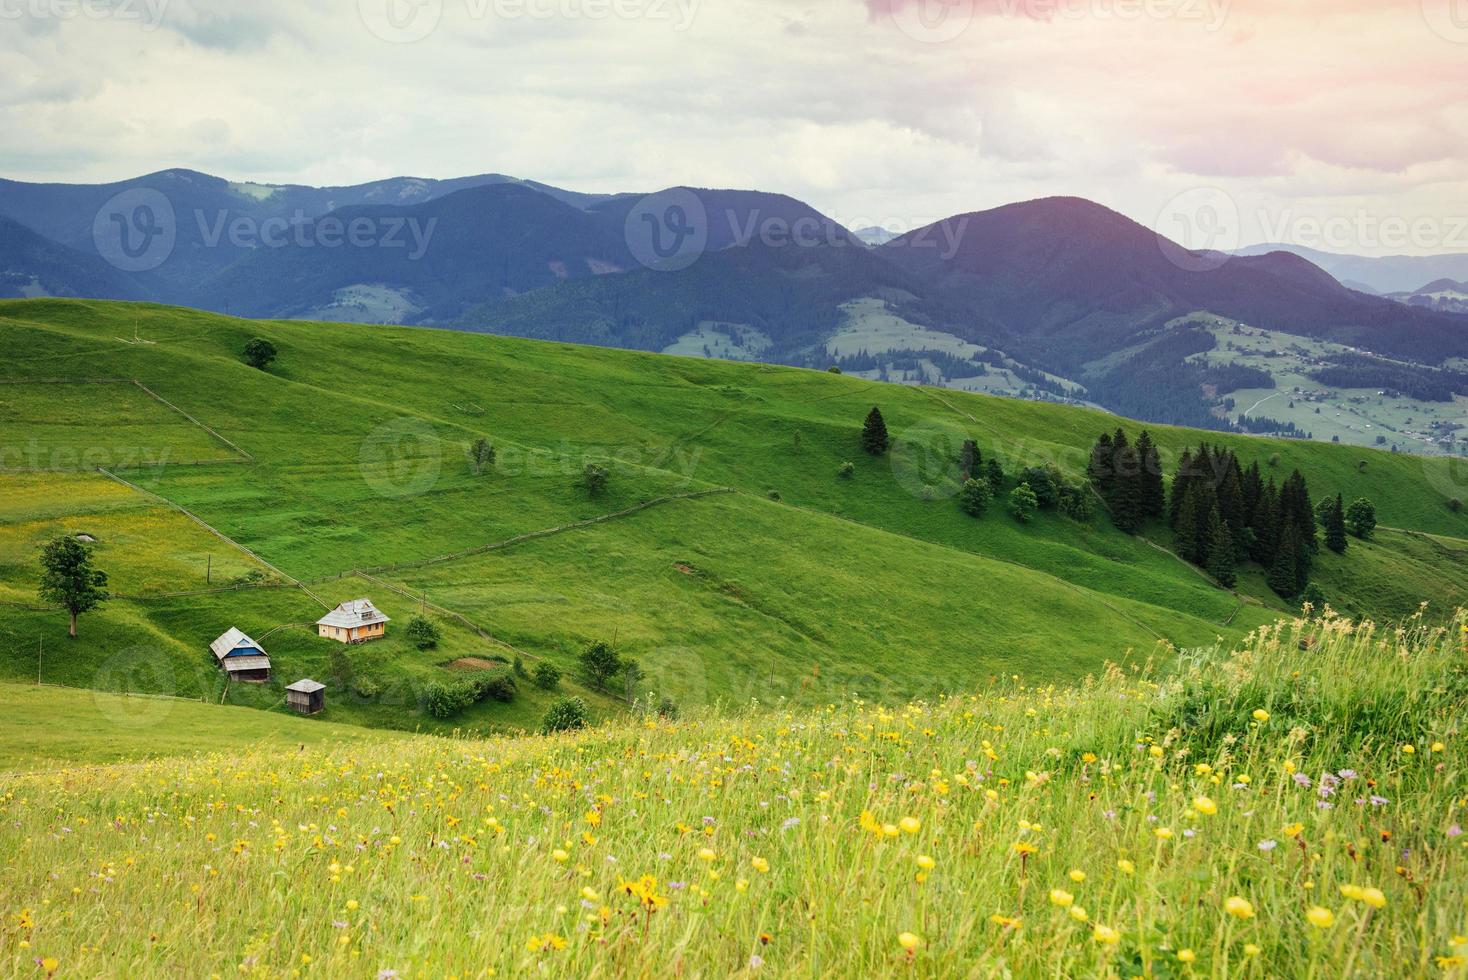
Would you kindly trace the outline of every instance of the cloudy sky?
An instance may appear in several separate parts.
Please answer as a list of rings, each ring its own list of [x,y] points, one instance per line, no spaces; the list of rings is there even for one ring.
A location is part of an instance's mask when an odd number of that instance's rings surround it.
[[[587,191],[648,191],[675,184],[780,190],[808,201],[847,224],[907,228],[951,214],[1057,193],[1089,197],[1194,245],[1280,240],[1366,255],[1468,250],[1468,0],[0,0],[0,176],[37,181],[104,181],[182,165],[241,180],[339,185],[406,173],[439,178],[493,170]]]

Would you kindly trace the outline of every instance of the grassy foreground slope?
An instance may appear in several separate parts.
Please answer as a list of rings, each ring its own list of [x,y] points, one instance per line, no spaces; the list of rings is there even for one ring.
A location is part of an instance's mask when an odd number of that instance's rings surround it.
[[[354,672],[391,696],[330,698],[329,718],[403,727],[434,727],[416,708],[418,692],[462,661],[548,660],[569,670],[585,642],[606,638],[643,663],[657,688],[692,701],[784,694],[814,702],[847,691],[889,699],[1019,671],[1034,679],[1070,679],[1163,641],[1182,648],[1235,638],[1289,610],[1252,574],[1234,595],[1169,554],[1166,528],[1148,528],[1149,541],[1050,514],[1020,526],[998,507],[974,521],[955,504],[957,445],[970,436],[1008,468],[1052,461],[1078,478],[1093,437],[1119,420],[1078,409],[891,385],[801,370],[687,359],[429,330],[242,320],[153,305],[21,300],[0,306],[0,676],[32,678],[43,639],[47,681],[217,698],[224,693],[204,647],[231,624],[266,640],[284,682],[326,671],[330,646],[303,629],[327,605],[368,593],[398,620],[424,608],[446,629],[443,649],[421,653],[399,638],[352,652]],[[1387,617],[1409,614],[1423,598],[1447,608],[1468,596],[1467,515],[1448,508],[1465,481],[1453,462],[1307,443],[1221,437],[1282,478],[1298,465],[1315,491],[1374,498],[1387,531],[1341,558],[1322,554],[1318,576],[1335,608]],[[84,618],[81,640],[65,643],[56,613],[35,609],[35,548],[60,530],[90,534],[121,598]],[[483,705],[452,724],[531,724],[547,698],[525,683],[516,705]],[[863,455],[856,433],[871,404],[880,403],[896,442],[888,459]],[[282,350],[267,373],[240,364],[239,350],[259,334]],[[465,449],[479,435],[494,440],[499,460],[482,476],[471,473]],[[611,465],[609,491],[593,498],[575,483],[588,460]],[[280,689],[234,687],[227,700],[278,708]],[[1207,434],[1154,428],[1168,457]],[[856,464],[851,480],[836,476],[844,460]],[[616,702],[592,696],[597,712]]]
[[[5,721],[0,727],[0,771],[59,770],[82,764],[102,765],[172,756],[192,756],[246,744],[257,752],[294,753],[308,746],[336,745],[380,746],[391,739],[393,733],[370,733],[359,727],[318,722],[292,716],[276,716],[234,707],[209,705],[171,698],[144,695],[134,696],[0,682],[0,709]]]
[[[1468,620],[1461,611],[1448,629],[1409,622],[1401,632],[1337,620],[1296,621],[1254,632],[1235,652],[1203,651],[1167,677],[1114,669],[1092,684],[1038,689],[1003,683],[977,694],[887,708],[846,701],[823,709],[618,721],[581,734],[483,741],[416,737],[292,751],[231,745],[201,758],[0,778],[0,973],[93,976],[739,976],[1462,976],[1468,951],[1468,849],[1461,831],[1468,708]]]

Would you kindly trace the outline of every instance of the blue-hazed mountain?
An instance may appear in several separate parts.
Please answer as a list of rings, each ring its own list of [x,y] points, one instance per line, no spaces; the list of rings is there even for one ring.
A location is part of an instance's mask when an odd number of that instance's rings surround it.
[[[277,245],[257,248],[217,274],[201,281],[188,298],[192,305],[252,316],[382,319],[440,323],[460,320],[470,309],[572,281],[644,270],[656,257],[633,247],[642,227],[633,211],[647,207],[643,195],[621,195],[585,201],[578,207],[521,183],[501,183],[469,188],[411,206],[363,205],[342,208],[303,223]],[[668,192],[674,200],[698,201],[701,240],[710,252],[730,249],[751,241],[783,240],[775,229],[797,228],[814,240],[856,245],[849,233],[803,204],[785,195],[683,188]],[[687,292],[687,281],[660,274],[652,286]],[[397,316],[348,316],[357,306],[369,310],[385,303]],[[358,226],[366,230],[361,242],[354,242],[349,231]]]
[[[932,315],[954,322],[969,320],[985,332],[1000,333],[1049,364],[1073,368],[1134,344],[1139,335],[1192,311],[1206,311],[1275,330],[1320,338],[1429,363],[1468,353],[1468,320],[1404,306],[1350,289],[1307,260],[1285,251],[1246,257],[1191,251],[1102,205],[1076,198],[1047,198],[954,217],[894,239],[879,251],[927,283]]]
[[[157,285],[119,271],[98,257],[58,244],[16,221],[0,214],[0,298],[20,298],[54,296],[136,300],[148,298]]]
[[[126,272],[151,272],[155,299],[186,302],[197,297],[203,281],[276,241],[297,241],[297,229],[337,209],[356,207],[413,207],[468,189],[499,185],[523,187],[575,208],[605,200],[603,195],[582,194],[494,173],[446,180],[401,177],[348,186],[326,187],[240,183],[186,169],[171,169],[127,180],[103,184],[50,184],[0,180],[0,213],[58,244],[90,256],[102,258]]]
[[[163,300],[249,316],[430,324],[606,345],[823,366],[835,362],[877,378],[981,380],[988,367],[1007,373],[1009,390],[1063,398],[1086,397],[1126,413],[1195,425],[1229,425],[1221,392],[1272,385],[1266,373],[1203,365],[1195,356],[1217,342],[1188,318],[1205,313],[1276,331],[1330,340],[1384,357],[1431,364],[1468,354],[1468,321],[1449,296],[1379,297],[1348,288],[1314,262],[1283,250],[1248,256],[1190,251],[1106,207],[1076,198],[1049,198],[963,214],[874,245],[795,198],[771,193],[679,187],[653,194],[583,194],[496,174],[441,181],[399,178],[346,187],[241,184],[182,169],[113,184],[78,186],[0,182],[0,270],[10,294],[50,293]]]
[[[1286,243],[1264,243],[1237,250],[1236,255],[1258,255],[1276,251],[1290,252],[1308,260],[1351,288],[1382,294],[1410,293],[1423,284],[1437,279],[1468,280],[1468,252],[1416,256],[1412,255],[1369,256],[1343,254]]]

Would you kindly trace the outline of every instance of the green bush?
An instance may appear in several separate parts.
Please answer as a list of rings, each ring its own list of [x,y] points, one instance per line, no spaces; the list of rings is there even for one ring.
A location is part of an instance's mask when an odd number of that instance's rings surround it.
[[[513,700],[517,692],[517,686],[511,674],[487,672],[467,680],[453,683],[433,682],[425,689],[423,703],[425,710],[434,717],[443,720],[450,718],[472,705],[488,699],[507,703]]]
[[[555,732],[577,730],[585,727],[587,723],[587,707],[584,701],[578,697],[564,697],[553,703],[544,715],[541,728],[543,735]]]
[[[1029,523],[1034,517],[1038,509],[1038,502],[1034,492],[1029,485],[1022,483],[1013,489],[1009,495],[1008,510],[1015,520],[1021,523]]]
[[[534,683],[539,687],[545,690],[553,690],[558,687],[562,677],[562,671],[555,665],[545,660],[536,665],[533,674]]]
[[[974,517],[981,517],[991,502],[993,492],[990,483],[984,479],[968,479],[964,483],[959,493],[959,505],[964,512]]]
[[[842,463],[838,469],[838,476],[844,479],[849,479],[854,475],[855,471],[854,463],[847,461]]]
[[[407,636],[419,650],[428,650],[436,647],[441,638],[441,632],[435,624],[421,615],[414,615],[408,623],[405,631]]]

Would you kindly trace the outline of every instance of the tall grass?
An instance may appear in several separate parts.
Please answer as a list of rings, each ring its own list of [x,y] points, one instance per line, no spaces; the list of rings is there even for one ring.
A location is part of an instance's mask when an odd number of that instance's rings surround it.
[[[206,757],[9,778],[0,784],[0,971],[8,975],[146,975],[559,976],[872,976],[1462,976],[1468,948],[1468,838],[1461,836],[1468,671],[1468,614],[1447,626],[1378,627],[1325,615],[1258,629],[1236,650],[1187,651],[1168,672],[1114,668],[1077,688],[1029,688],[1016,681],[975,694],[893,708],[853,702],[806,710],[622,721],[577,734],[484,741],[422,738],[285,752],[229,745]]]

